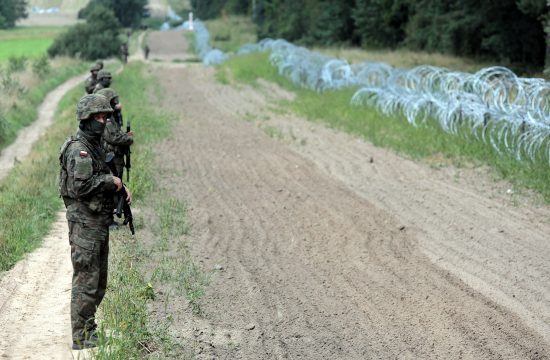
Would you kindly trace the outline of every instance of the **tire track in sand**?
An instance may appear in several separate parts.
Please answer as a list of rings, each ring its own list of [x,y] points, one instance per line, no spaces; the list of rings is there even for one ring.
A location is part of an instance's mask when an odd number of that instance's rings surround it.
[[[173,137],[158,148],[160,167],[169,175],[164,184],[173,195],[188,200],[193,227],[191,250],[209,268],[221,263],[226,270],[214,277],[206,295],[204,308],[211,323],[211,329],[223,329],[241,340],[235,349],[228,345],[205,349],[199,358],[213,356],[249,359],[288,358],[465,358],[469,359],[516,358],[548,358],[545,341],[513,313],[468,286],[456,276],[433,264],[422,248],[425,230],[420,226],[399,230],[402,221],[368,196],[360,196],[346,181],[325,172],[316,163],[268,137],[253,125],[237,119],[223,104],[229,101],[218,97],[225,92],[215,82],[210,71],[196,65],[182,69],[157,69],[165,94],[165,106],[182,115],[181,123],[173,130]],[[188,334],[189,319],[183,319],[184,305],[179,314],[174,314],[176,331]],[[230,101],[245,105],[252,96],[242,89]],[[380,184],[388,198],[394,190],[391,186]],[[249,322],[256,325],[252,331],[242,331]],[[403,159],[396,159],[397,168]]]

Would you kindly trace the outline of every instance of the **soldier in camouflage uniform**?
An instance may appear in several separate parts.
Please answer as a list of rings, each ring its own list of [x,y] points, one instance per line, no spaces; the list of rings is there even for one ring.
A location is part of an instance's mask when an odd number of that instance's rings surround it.
[[[103,147],[105,151],[114,153],[113,161],[118,175],[122,180],[125,163],[124,160],[124,156],[128,150],[129,146],[133,144],[133,132],[124,133],[122,130],[122,116],[121,114],[122,104],[120,104],[118,96],[114,90],[110,88],[106,88],[98,91],[97,93],[106,97],[110,104],[113,110],[113,114],[107,121],[106,127],[103,136]]]
[[[128,45],[127,43],[122,43],[120,47],[121,57],[125,65],[128,61],[129,52]]]
[[[105,70],[100,70],[102,71],[99,71],[97,76],[98,82],[95,87],[93,92],[96,93],[100,90],[106,88],[110,87],[112,81],[112,77],[110,72]]]
[[[96,65],[99,66],[99,70],[102,70],[104,66],[104,64],[102,60],[98,60],[97,62],[96,60]]]
[[[96,346],[97,340],[95,318],[96,310],[104,297],[107,283],[107,270],[109,246],[109,226],[113,219],[115,192],[120,190],[123,186],[120,178],[113,176],[104,161],[105,155],[100,144],[106,121],[112,110],[106,98],[102,95],[90,94],[81,98],[77,106],[77,119],[79,123],[77,134],[67,139],[60,149],[60,168],[59,190],[67,209],[66,215],[68,222],[73,270],[71,301],[71,317],[73,349],[78,350]],[[131,203],[131,195],[126,199]]]
[[[86,79],[85,84],[85,91],[88,95],[89,94],[93,93],[95,87],[98,82],[97,77],[98,73],[101,69],[101,68],[97,62],[96,64],[92,65],[90,69],[91,75]]]

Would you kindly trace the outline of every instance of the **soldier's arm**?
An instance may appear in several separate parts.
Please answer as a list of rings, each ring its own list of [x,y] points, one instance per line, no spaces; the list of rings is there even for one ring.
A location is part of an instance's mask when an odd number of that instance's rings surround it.
[[[94,85],[90,78],[87,78],[85,84],[85,89],[88,94],[92,92],[93,90]]]
[[[103,139],[109,144],[117,146],[127,146],[133,144],[133,137],[123,133],[110,119],[107,124],[103,135]]]
[[[67,150],[66,160],[68,177],[67,186],[68,190],[76,199],[85,198],[98,192],[111,191],[117,190],[112,174],[93,174],[93,168],[92,155],[88,153],[84,147],[73,145]]]

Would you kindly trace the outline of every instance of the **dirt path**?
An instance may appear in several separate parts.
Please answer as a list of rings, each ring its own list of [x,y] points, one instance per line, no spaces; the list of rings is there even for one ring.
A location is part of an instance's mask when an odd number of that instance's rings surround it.
[[[69,301],[70,297],[72,269],[70,261],[70,252],[67,228],[64,212],[60,212],[52,229],[45,239],[42,247],[28,256],[25,260],[21,261],[10,271],[2,275],[0,282],[0,358],[19,359],[72,359],[71,346]]]
[[[209,269],[223,267],[213,277],[204,300],[205,319],[193,318],[184,304],[172,308],[176,333],[182,334],[195,344],[200,358],[269,359],[273,358],[346,359],[386,358],[549,359],[550,278],[547,267],[550,249],[547,239],[549,210],[506,195],[507,185],[494,182],[481,170],[434,169],[402,158],[358,140],[296,118],[288,118],[268,112],[266,104],[281,91],[273,88],[253,89],[224,87],[215,82],[212,69],[190,64],[184,67],[156,68],[164,89],[166,107],[182,116],[172,138],[157,149],[163,170],[171,175],[164,182],[174,195],[188,202],[193,228],[190,243],[192,253]],[[249,118],[266,119],[260,126],[279,129],[281,141],[270,138]]]
[[[19,161],[26,157],[30,152],[34,143],[43,135],[46,130],[54,121],[54,114],[58,104],[65,93],[83,81],[89,74],[85,74],[71,79],[60,85],[46,96],[43,102],[38,109],[38,119],[30,125],[19,131],[17,138],[12,144],[0,152],[0,180],[6,176],[10,169],[14,166],[14,162]]]
[[[64,212],[60,212],[42,246],[16,265],[12,270],[0,274],[0,357],[14,359],[34,359],[38,356],[42,359],[72,359],[70,329],[69,306],[72,268],[70,261],[70,252],[67,228]],[[65,93],[82,82],[87,74],[68,80],[48,94],[38,109],[38,119],[26,128],[21,130],[15,142],[0,153],[0,179],[7,175],[17,159],[22,160],[29,154],[33,144],[41,137],[53,122],[56,109],[58,104]]]

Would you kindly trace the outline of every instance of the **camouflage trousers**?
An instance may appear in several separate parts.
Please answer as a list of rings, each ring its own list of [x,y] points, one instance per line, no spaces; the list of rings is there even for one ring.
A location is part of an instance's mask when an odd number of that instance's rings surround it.
[[[83,224],[69,221],[69,237],[71,248],[71,257],[73,268],[71,303],[71,314],[72,336],[74,343],[79,343],[87,339],[96,328],[95,319],[95,313],[105,294],[107,284],[109,241],[109,233],[108,226]]]

